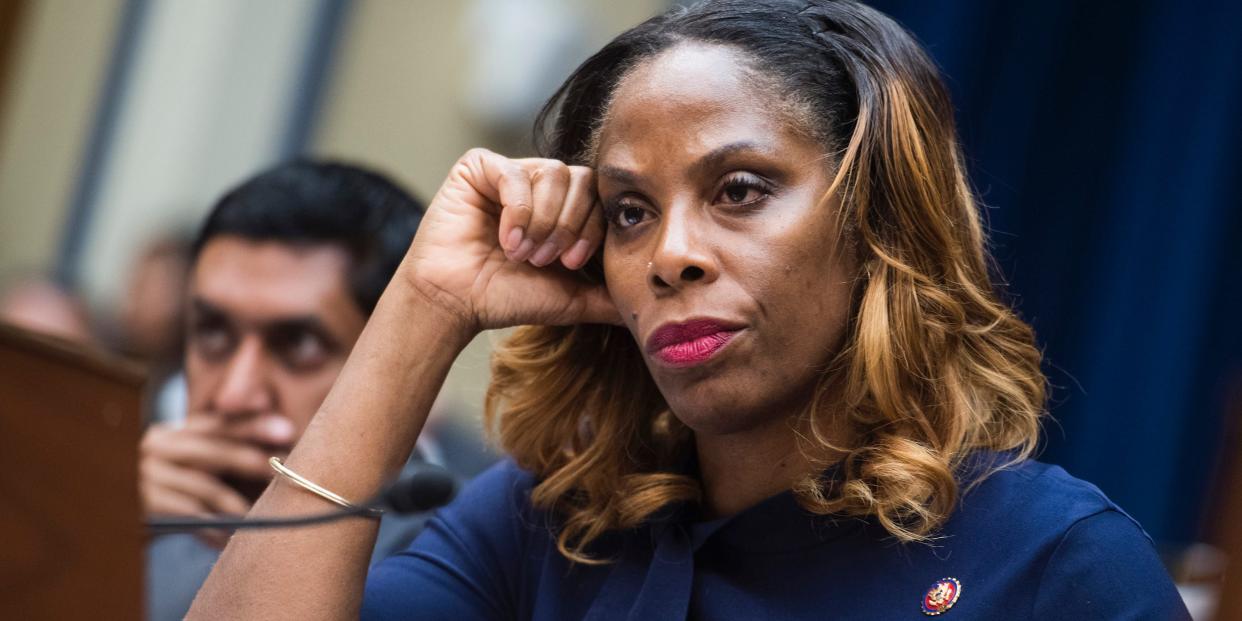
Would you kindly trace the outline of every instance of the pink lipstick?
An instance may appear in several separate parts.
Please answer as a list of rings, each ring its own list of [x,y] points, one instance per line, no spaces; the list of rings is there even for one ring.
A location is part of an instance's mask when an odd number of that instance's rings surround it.
[[[681,323],[672,323],[663,325],[650,336],[647,342],[647,351],[669,366],[682,367],[691,366],[708,360],[729,343],[734,336],[742,329],[738,326],[712,319],[700,319]]]

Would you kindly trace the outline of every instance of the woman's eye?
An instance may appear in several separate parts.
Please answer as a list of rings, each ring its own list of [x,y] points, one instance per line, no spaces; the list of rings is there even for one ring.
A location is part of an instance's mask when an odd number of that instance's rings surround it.
[[[647,217],[647,211],[641,207],[630,205],[628,206],[621,206],[616,212],[613,218],[613,223],[621,228],[627,228],[641,223]]]
[[[728,180],[720,192],[717,201],[737,205],[744,205],[756,202],[764,198],[770,193],[764,184],[755,179],[745,177]]]

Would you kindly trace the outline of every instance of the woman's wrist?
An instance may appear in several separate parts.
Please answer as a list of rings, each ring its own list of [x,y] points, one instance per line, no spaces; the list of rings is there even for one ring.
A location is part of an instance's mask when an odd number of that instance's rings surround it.
[[[436,327],[443,344],[453,349],[454,353],[459,353],[482,331],[478,321],[471,314],[464,304],[458,302],[449,294],[438,289],[435,285],[413,275],[406,275],[399,272],[385,291],[384,297],[393,299],[395,306],[412,315],[410,320]],[[385,302],[381,298],[380,305]]]
[[[403,280],[395,277],[382,296],[331,392],[287,461],[305,475],[322,479],[324,485],[350,499],[369,498],[405,464],[424,424],[428,412],[454,360],[476,334],[458,317]],[[364,455],[370,459],[351,459],[347,470],[340,467],[342,455]]]

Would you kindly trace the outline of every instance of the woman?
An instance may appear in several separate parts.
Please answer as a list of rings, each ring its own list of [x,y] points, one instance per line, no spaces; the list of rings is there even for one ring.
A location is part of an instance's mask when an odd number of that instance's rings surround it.
[[[1141,528],[1090,485],[1027,458],[1036,442],[1044,385],[1032,333],[992,292],[977,205],[966,183],[947,96],[933,65],[905,31],[872,9],[848,2],[712,1],[655,18],[618,37],[574,72],[540,117],[551,124],[545,159],[512,160],[478,149],[460,159],[434,199],[404,265],[385,293],[344,372],[288,462],[290,468],[348,499],[370,498],[407,456],[452,359],[479,330],[526,324],[496,351],[487,412],[512,460],[481,476],[410,547],[365,576],[374,523],[365,519],[296,532],[236,535],[200,596],[195,612],[228,617],[367,618],[906,618],[947,613],[963,618],[1182,618],[1186,613]],[[323,500],[281,479],[256,504],[255,515],[298,514],[323,509]]]

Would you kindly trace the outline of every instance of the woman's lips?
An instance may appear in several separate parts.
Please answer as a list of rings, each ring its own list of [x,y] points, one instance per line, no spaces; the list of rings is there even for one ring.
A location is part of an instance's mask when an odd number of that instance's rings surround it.
[[[708,360],[727,344],[743,328],[738,325],[712,319],[702,319],[679,323],[664,324],[650,336],[647,342],[647,351],[668,366],[682,367],[691,366]]]

